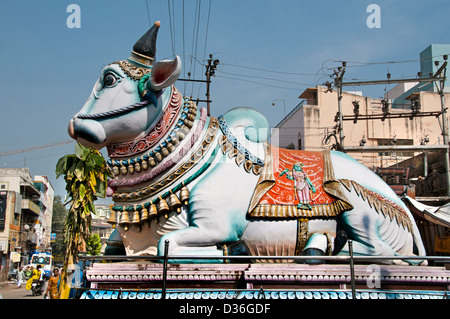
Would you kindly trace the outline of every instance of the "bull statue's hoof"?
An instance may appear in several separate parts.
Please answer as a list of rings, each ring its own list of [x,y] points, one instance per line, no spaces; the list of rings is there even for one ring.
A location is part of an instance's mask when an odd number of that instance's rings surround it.
[[[324,256],[325,254],[325,252],[320,249],[316,248],[308,248],[304,250],[303,249],[302,256]],[[325,263],[325,260],[323,259],[316,259],[312,258],[304,261],[303,263],[308,264],[321,264]]]
[[[348,238],[348,237],[347,233],[343,230],[339,230],[336,235],[334,242],[334,249],[332,255],[336,255],[340,252],[347,242]]]

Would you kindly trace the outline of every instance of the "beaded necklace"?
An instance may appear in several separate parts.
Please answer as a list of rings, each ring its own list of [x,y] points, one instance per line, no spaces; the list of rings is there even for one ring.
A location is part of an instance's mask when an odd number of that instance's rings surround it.
[[[186,136],[191,129],[197,113],[197,105],[188,99],[184,99],[183,109],[178,119],[177,123],[173,125],[175,121],[176,117],[169,121],[173,127],[167,138],[165,139],[149,151],[142,155],[122,160],[114,158],[109,159],[107,162],[114,176],[132,174],[135,172],[145,171],[156,166],[172,153]],[[139,141],[134,144],[136,144],[135,151],[141,151],[146,149],[150,146],[157,144],[155,143],[148,143],[144,149],[141,145],[139,149]],[[164,135],[159,133],[160,141]],[[175,111],[181,109],[175,105]],[[146,135],[151,135],[153,131]],[[174,114],[178,115],[178,111]],[[156,127],[160,127],[159,123]]]

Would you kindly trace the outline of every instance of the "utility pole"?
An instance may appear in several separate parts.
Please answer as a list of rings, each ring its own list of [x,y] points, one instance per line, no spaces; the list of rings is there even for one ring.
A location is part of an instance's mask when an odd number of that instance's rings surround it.
[[[206,66],[206,73],[205,71],[206,80],[186,79],[177,79],[180,81],[197,82],[206,83],[206,100],[200,99],[196,99],[197,103],[200,102],[206,102],[207,104],[207,115],[210,116],[210,103],[212,102],[210,98],[210,90],[211,76],[215,76],[215,70],[217,69],[217,65],[221,62],[217,59],[213,60],[213,56],[211,53],[209,56],[208,63]],[[188,76],[190,76],[190,73],[188,73]]]
[[[449,148],[448,150],[449,142],[448,137],[447,118],[446,114],[448,109],[445,106],[445,98],[444,91],[446,75],[447,59],[447,55],[443,56],[445,62],[442,65],[434,75],[435,79],[436,78],[441,75],[441,79],[438,87],[438,81],[434,82],[438,88],[438,92],[440,96],[441,107],[442,117],[442,127],[443,143],[446,148],[444,153],[445,155],[445,161],[444,161],[446,173],[447,189],[447,196],[450,197],[450,179]]]
[[[210,95],[210,90],[211,76],[214,76],[218,64],[220,63],[218,59],[212,60],[213,55],[211,54],[210,53],[208,61],[208,65],[206,67],[206,73],[205,71],[206,79],[206,83],[207,111],[207,115],[210,116],[210,102],[211,104]]]
[[[390,73],[386,80],[361,81],[351,82],[343,82],[343,76],[345,72],[346,63],[342,61],[342,67],[338,67],[334,72],[335,80],[335,86],[337,90],[338,100],[338,113],[336,114],[335,121],[338,122],[339,139],[340,147],[345,151],[343,141],[344,139],[342,122],[345,120],[353,120],[355,124],[357,120],[371,120],[380,119],[383,121],[387,118],[402,118],[407,117],[411,118],[416,117],[434,116],[437,117],[442,116],[441,121],[441,127],[443,139],[443,146],[445,157],[444,163],[446,172],[447,196],[450,197],[450,175],[449,140],[447,122],[447,109],[445,106],[445,97],[444,90],[446,78],[447,55],[443,55],[444,62],[435,74],[430,73],[429,77],[423,77],[419,74],[419,78],[401,79],[390,79]],[[441,111],[427,112],[423,112],[416,110],[409,112],[391,114],[385,109],[382,114],[362,115],[356,112],[353,116],[343,116],[341,103],[342,95],[342,87],[347,86],[376,85],[400,83],[417,82],[433,82],[436,86],[440,97],[441,107]],[[360,147],[350,147],[347,151],[355,151],[358,149],[361,151],[368,147],[362,146]],[[331,83],[326,83],[330,92],[331,90]],[[439,62],[435,61],[435,65],[438,66]]]
[[[337,89],[338,103],[338,112],[336,116],[338,122],[339,144],[338,148],[345,152],[344,145],[344,140],[345,136],[343,134],[343,125],[342,102],[342,95],[343,77],[345,73],[346,69],[346,61],[342,62],[342,67],[338,67],[338,68],[337,72],[335,69],[334,73],[336,77],[335,81],[335,85]]]

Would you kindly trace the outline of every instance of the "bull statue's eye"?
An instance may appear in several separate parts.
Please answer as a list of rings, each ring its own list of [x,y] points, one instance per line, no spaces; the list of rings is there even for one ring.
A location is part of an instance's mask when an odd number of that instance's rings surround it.
[[[115,75],[109,72],[110,73],[105,74],[103,81],[105,87],[111,87],[115,85],[117,81],[117,79]]]

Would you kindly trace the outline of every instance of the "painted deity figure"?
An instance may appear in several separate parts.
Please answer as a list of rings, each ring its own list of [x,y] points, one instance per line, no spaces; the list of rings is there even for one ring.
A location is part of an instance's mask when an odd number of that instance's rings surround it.
[[[316,190],[307,173],[303,169],[303,163],[299,162],[293,165],[292,170],[292,175],[289,174],[289,171],[286,167],[279,176],[281,177],[285,174],[288,179],[294,181],[294,187],[295,193],[299,202],[296,208],[303,209],[307,209],[311,210],[312,208],[310,204],[311,199],[310,194],[311,190],[315,194]]]

